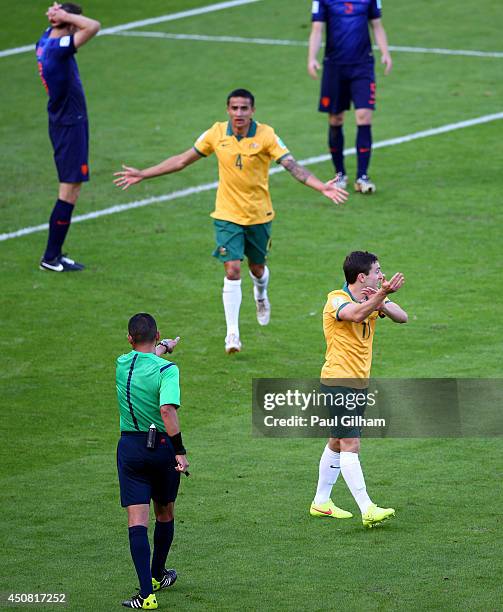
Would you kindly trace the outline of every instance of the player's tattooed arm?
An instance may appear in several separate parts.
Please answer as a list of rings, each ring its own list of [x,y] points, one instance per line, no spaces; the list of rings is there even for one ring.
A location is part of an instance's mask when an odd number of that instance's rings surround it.
[[[305,184],[312,175],[312,173],[298,163],[293,156],[289,155],[280,160],[280,164],[295,178],[300,182]]]
[[[309,187],[319,192],[337,204],[341,204],[347,199],[348,193],[344,190],[336,186],[336,178],[328,182],[324,183],[308,170],[299,164],[291,154],[288,154],[283,158],[278,161],[295,179]]]

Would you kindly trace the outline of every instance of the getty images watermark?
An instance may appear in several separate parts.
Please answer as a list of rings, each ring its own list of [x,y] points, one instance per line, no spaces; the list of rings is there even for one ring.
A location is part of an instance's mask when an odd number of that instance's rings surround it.
[[[377,392],[368,393],[364,391],[345,387],[334,387],[333,391],[325,392],[314,389],[310,392],[304,392],[297,389],[288,389],[284,392],[275,392],[265,393],[263,399],[263,409],[272,413],[264,416],[264,425],[268,427],[327,427],[342,426],[349,427],[358,426],[386,427],[386,422],[385,418],[366,418],[360,413],[367,408],[374,407],[377,402]],[[277,408],[287,408],[295,410],[299,410],[308,416],[293,414],[287,417],[277,417],[272,411],[278,412]],[[327,410],[320,411],[320,407]],[[338,411],[334,409],[342,409]]]
[[[254,434],[267,437],[416,437],[486,437],[503,435],[503,379],[333,379],[320,381],[316,379],[253,379],[253,405],[252,418]]]

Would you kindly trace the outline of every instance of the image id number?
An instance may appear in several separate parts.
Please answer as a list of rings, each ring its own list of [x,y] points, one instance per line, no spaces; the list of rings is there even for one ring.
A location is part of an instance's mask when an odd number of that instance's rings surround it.
[[[10,593],[7,598],[7,602],[14,604],[48,603],[49,604],[66,603],[66,594],[62,593]]]

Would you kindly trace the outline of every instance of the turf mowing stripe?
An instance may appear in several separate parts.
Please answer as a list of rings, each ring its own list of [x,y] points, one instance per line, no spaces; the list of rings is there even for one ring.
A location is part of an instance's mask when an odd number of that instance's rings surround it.
[[[186,197],[194,194],[216,189],[218,185],[217,181],[191,187],[159,196],[154,196],[144,199],[112,206],[108,208],[73,217],[72,223],[84,221],[114,214],[137,208],[148,206],[152,204]],[[372,148],[376,149],[393,146],[411,141],[494,121],[503,119],[503,112],[502,112],[471,119],[409,134],[404,136],[392,138],[375,143]],[[49,229],[47,223],[36,226],[28,227],[12,232],[0,234],[0,242]],[[332,158],[328,154],[303,159],[298,162],[304,165],[312,165],[324,162]],[[271,175],[284,171],[284,167],[276,167],[269,170]],[[355,153],[355,148],[351,148],[344,151],[345,155],[351,155]]]
[[[151,31],[127,31],[122,32],[116,32],[124,36],[154,38],[161,38],[173,40],[188,40],[208,42],[240,43],[266,45],[289,46],[297,46],[308,47],[308,41],[281,39],[255,38],[251,38],[236,36],[217,36],[193,34],[179,34]],[[389,50],[399,52],[425,53],[460,56],[503,58],[503,52],[491,52],[472,50],[461,50],[437,48],[414,47],[408,46],[396,46],[390,45]],[[379,49],[375,45],[373,49]]]
[[[134,28],[157,24],[212,12],[243,5],[259,2],[260,0],[230,0],[179,12],[131,22],[101,30],[98,35],[116,34]],[[4,50],[0,51],[0,58],[35,50],[35,44],[34,44]]]

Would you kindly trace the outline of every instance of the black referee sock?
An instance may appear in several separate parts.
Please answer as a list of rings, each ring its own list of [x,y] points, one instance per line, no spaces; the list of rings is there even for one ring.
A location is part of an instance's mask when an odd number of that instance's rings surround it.
[[[329,125],[329,147],[336,173],[340,172],[344,175],[346,174],[344,162],[344,139],[343,126],[335,126]]]
[[[47,247],[44,256],[45,261],[50,261],[59,256],[71,222],[74,205],[65,201],[58,199],[55,204],[49,222],[49,231]]]
[[[147,527],[140,525],[129,527],[129,538],[131,555],[133,560],[140,584],[140,595],[144,598],[148,597],[153,592],[152,583],[152,577],[150,569],[150,548],[147,531]]]
[[[156,521],[154,533],[154,549],[152,559],[152,575],[156,580],[160,581],[162,574],[174,535],[174,520],[167,522],[162,522]]]

